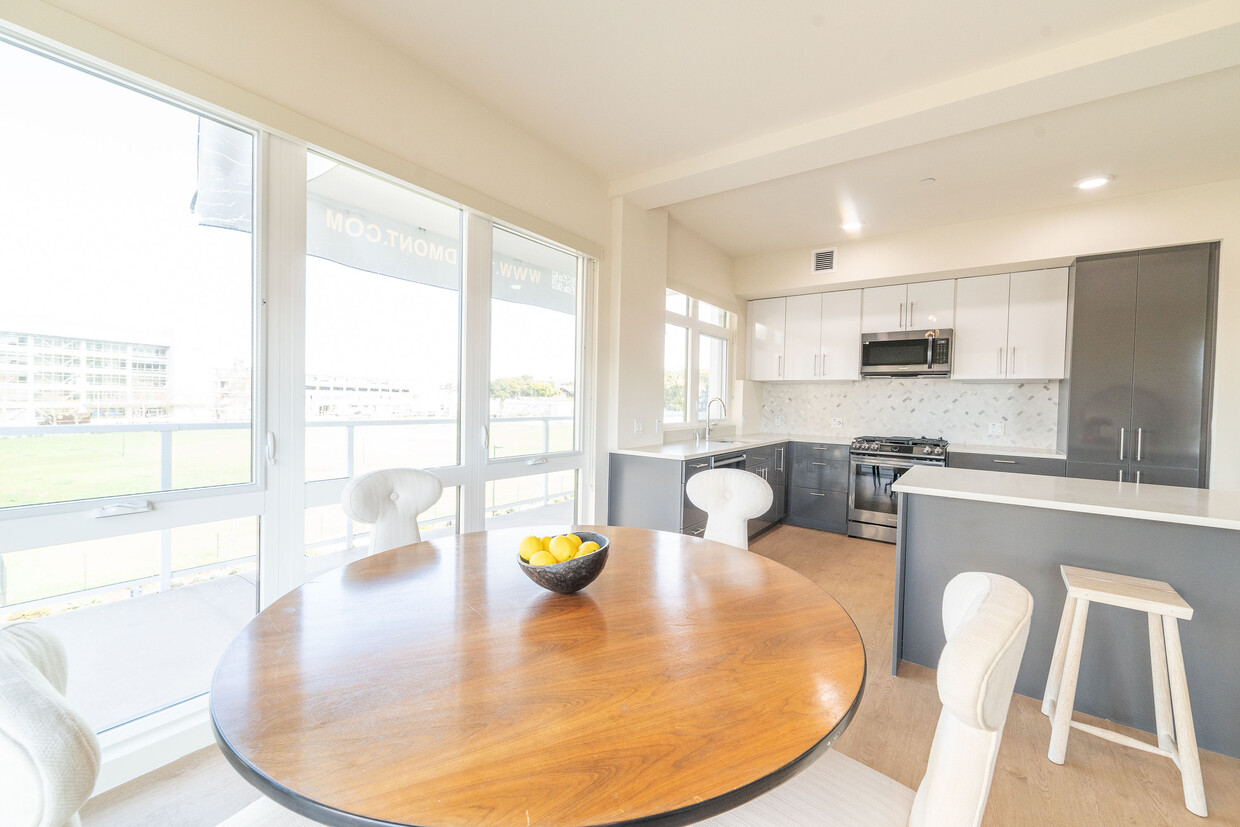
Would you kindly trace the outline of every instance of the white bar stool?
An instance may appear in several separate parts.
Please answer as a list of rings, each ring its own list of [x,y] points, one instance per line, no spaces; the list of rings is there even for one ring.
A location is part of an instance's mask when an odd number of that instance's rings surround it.
[[[1041,711],[1053,720],[1048,757],[1054,763],[1063,765],[1071,727],[1126,746],[1169,757],[1181,771],[1186,807],[1191,812],[1205,818],[1207,809],[1178,628],[1178,619],[1190,620],[1194,611],[1168,583],[1061,565],[1060,569],[1067,591]],[[1073,709],[1088,609],[1091,601],[1148,613],[1148,622],[1157,736],[1157,746],[1115,732],[1072,720]]]

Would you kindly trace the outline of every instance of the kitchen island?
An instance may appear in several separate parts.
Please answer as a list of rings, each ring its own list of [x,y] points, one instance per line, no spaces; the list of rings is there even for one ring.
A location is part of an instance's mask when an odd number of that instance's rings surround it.
[[[1041,699],[1066,593],[1058,568],[1062,564],[1168,581],[1194,609],[1193,619],[1180,623],[1191,703],[1200,747],[1240,758],[1240,603],[1235,593],[1240,587],[1240,492],[1220,491],[922,466],[908,471],[893,488],[900,498],[893,645],[893,671],[902,659],[934,668],[944,643],[940,611],[944,586],[957,572],[972,570],[990,571],[1016,579],[1034,595],[1035,607],[1028,642],[1015,691]],[[1152,732],[1155,724],[1146,618],[1141,614],[1094,603],[1089,612],[1075,710]]]

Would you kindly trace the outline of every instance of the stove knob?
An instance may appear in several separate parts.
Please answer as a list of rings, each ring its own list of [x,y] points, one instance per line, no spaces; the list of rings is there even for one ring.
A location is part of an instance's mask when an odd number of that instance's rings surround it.
[[[932,453],[932,451],[931,447],[927,445],[922,448],[922,452],[924,455],[928,455]]]
[[[937,455],[941,455],[945,452],[941,446],[936,446],[934,449],[934,454]]]

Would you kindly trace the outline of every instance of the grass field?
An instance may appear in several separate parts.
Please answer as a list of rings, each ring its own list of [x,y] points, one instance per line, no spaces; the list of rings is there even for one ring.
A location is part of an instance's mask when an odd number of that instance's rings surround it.
[[[160,433],[57,433],[0,438],[0,507],[150,493],[161,490]],[[0,606],[23,603],[158,575],[162,534],[157,531],[0,554]],[[354,427],[354,473],[394,466],[435,467],[458,464],[456,423],[373,426],[356,423]],[[172,431],[172,489],[248,482],[251,478],[249,428]],[[255,555],[258,547],[258,517],[176,528],[170,531],[174,572]],[[491,427],[491,456],[511,456],[569,450],[574,446],[572,421],[532,422],[494,422]],[[488,482],[484,498],[489,516],[507,512],[510,504],[547,497],[554,501],[575,495],[575,471]],[[306,463],[308,480],[347,476],[347,425],[307,428]],[[344,537],[344,519],[337,506],[306,511],[307,544]],[[444,522],[457,519],[458,490],[450,487],[424,518]]]

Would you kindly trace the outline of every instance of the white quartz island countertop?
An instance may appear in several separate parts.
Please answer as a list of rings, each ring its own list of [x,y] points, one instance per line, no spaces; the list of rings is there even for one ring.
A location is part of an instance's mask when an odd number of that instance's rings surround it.
[[[848,445],[853,441],[855,434],[838,432],[831,434],[772,433],[758,433],[721,436],[708,442],[693,440],[620,449],[614,449],[612,453],[648,457],[658,457],[679,460],[693,459],[729,451],[742,451],[746,448],[788,442],[797,442]],[[1065,455],[1052,449],[1011,446],[949,443],[949,453],[980,453],[1013,456],[1061,458]]]
[[[1013,474],[942,467],[918,466],[909,470],[892,487],[898,493],[933,496],[1021,506],[1151,520],[1234,530],[1240,530],[1240,491],[1224,491],[1048,476]]]

